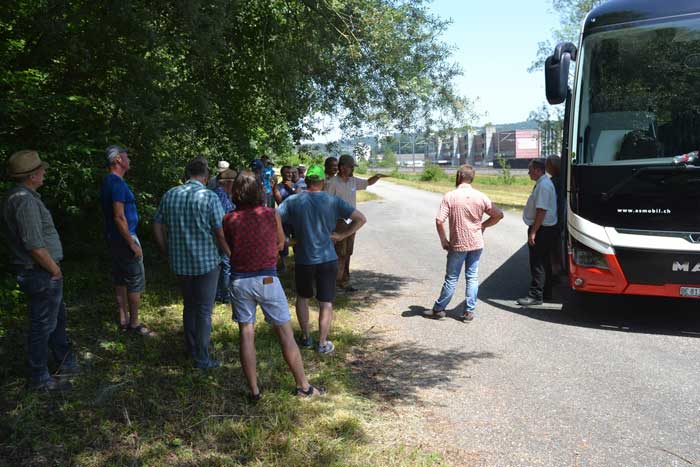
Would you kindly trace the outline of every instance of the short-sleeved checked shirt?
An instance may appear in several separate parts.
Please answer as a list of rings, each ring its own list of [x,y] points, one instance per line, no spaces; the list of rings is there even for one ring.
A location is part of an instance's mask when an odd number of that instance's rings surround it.
[[[200,182],[191,179],[187,183],[170,189],[163,197],[154,218],[154,222],[165,225],[167,229],[169,262],[173,271],[176,275],[196,276],[208,273],[219,264],[220,255],[212,229],[221,228],[224,212],[217,194],[208,189]]]
[[[12,263],[28,267],[34,265],[34,261],[29,251],[40,248],[46,248],[54,261],[59,261],[63,259],[63,251],[59,236],[56,230],[50,213],[42,201],[40,194],[21,184],[19,184],[8,192],[7,197],[3,205],[2,215],[8,236],[10,251],[12,255]]]
[[[490,199],[484,194],[465,183],[461,185],[456,189],[444,195],[436,219],[443,223],[449,219],[450,237],[449,236],[450,250],[455,251],[472,251],[482,249],[484,245],[482,231],[482,219],[484,214],[493,215],[494,211]]]

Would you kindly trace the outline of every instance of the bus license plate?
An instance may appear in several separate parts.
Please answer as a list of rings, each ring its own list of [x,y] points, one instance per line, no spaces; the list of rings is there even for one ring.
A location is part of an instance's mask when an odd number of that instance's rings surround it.
[[[700,287],[680,287],[680,296],[685,297],[691,297],[700,298]]]

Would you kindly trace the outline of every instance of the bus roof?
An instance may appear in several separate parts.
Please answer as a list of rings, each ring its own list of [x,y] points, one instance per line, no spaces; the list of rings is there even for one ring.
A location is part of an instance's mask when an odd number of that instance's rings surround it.
[[[700,14],[700,2],[696,0],[610,0],[592,10],[588,16],[584,28],[584,35],[594,29],[632,22],[643,21],[692,14]]]

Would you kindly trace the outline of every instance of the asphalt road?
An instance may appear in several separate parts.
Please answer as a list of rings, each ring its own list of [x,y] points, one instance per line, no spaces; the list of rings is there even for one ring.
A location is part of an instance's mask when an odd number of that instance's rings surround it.
[[[532,308],[517,307],[515,299],[526,294],[529,278],[525,231],[518,211],[507,211],[503,222],[486,232],[486,248],[480,264],[481,285],[476,319],[468,325],[457,320],[465,297],[463,276],[446,318],[438,321],[421,317],[422,310],[431,307],[441,287],[446,254],[441,250],[433,224],[440,196],[383,181],[370,188],[384,199],[359,205],[369,222],[358,234],[352,266],[353,280],[366,294],[369,320],[387,327],[383,369],[377,377],[394,404],[422,406],[435,432],[422,442],[436,447],[447,443],[467,454],[463,462],[469,465],[506,466],[679,466],[700,464],[700,305],[697,301],[602,296],[580,297],[562,286],[554,290],[555,302]]]

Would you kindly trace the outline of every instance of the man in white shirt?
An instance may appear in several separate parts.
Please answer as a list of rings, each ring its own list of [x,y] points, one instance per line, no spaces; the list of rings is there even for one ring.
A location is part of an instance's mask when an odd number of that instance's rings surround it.
[[[337,175],[327,179],[324,189],[328,193],[339,197],[354,207],[356,207],[356,194],[357,190],[365,190],[367,186],[372,185],[384,175],[377,174],[367,179],[358,178],[353,176],[355,162],[353,157],[349,155],[342,155],[338,161],[338,171]],[[335,248],[338,259],[338,263],[337,286],[348,292],[353,292],[357,290],[349,284],[350,275],[349,270],[350,257],[354,250],[354,243],[355,235],[353,234],[340,241],[335,243]],[[347,224],[345,219],[338,219],[336,227],[336,232],[341,233],[347,230]]]
[[[523,211],[523,221],[528,227],[528,241],[531,282],[529,291],[527,296],[517,300],[518,304],[522,306],[540,305],[545,300],[550,300],[552,292],[552,273],[550,256],[555,248],[558,236],[557,223],[557,202],[556,193],[553,183],[545,174],[545,162],[538,159],[533,159],[528,166],[528,175],[536,183]]]

